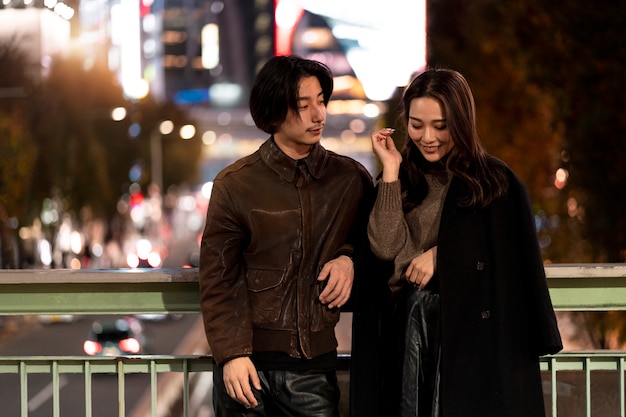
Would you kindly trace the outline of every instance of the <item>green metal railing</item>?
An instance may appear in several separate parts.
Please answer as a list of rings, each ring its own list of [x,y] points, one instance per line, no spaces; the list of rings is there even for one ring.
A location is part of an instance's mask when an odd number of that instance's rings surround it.
[[[69,356],[65,357],[6,357],[0,358],[0,374],[19,374],[20,388],[20,401],[21,417],[28,417],[28,381],[30,375],[39,374],[48,374],[52,376],[52,417],[60,417],[60,377],[64,374],[84,374],[85,402],[85,417],[91,417],[93,413],[92,408],[92,378],[97,374],[116,375],[117,379],[118,416],[122,417],[126,415],[125,377],[129,374],[148,374],[150,378],[150,416],[162,415],[157,411],[158,375],[166,373],[179,373],[182,377],[181,397],[183,401],[182,415],[189,416],[189,407],[190,387],[193,381],[192,377],[193,373],[202,372],[208,372],[212,370],[212,359],[208,356],[152,356],[96,357]]]
[[[562,416],[573,417],[577,416],[596,417],[605,417],[618,415],[622,417],[626,416],[624,375],[626,370],[626,351],[595,351],[593,352],[566,352],[541,358],[541,370],[548,373],[550,384],[550,401],[547,407],[552,417]],[[610,391],[612,396],[616,401],[599,403],[592,409],[592,382],[594,373],[599,374],[596,378],[602,377],[606,381],[601,389],[595,389],[606,394]],[[569,380],[574,380],[570,384],[576,386],[575,392],[568,395],[569,404],[564,400],[559,399],[559,384],[568,384],[560,381],[560,375],[567,375]],[[584,409],[579,406],[579,400],[583,400]],[[610,373],[616,374],[614,378],[610,378]],[[607,390],[606,383],[610,384]],[[562,409],[568,410],[560,413]],[[575,405],[570,403],[576,401]]]
[[[0,315],[67,314],[89,315],[102,314],[199,313],[199,302],[197,269],[162,269],[158,270],[0,270]],[[73,356],[61,357],[0,357],[0,374],[17,374],[20,382],[20,417],[28,417],[28,378],[34,374],[47,374],[52,376],[52,417],[60,417],[60,377],[64,374],[80,374],[84,376],[86,417],[92,417],[92,377],[98,374],[113,374],[117,376],[118,390],[118,417],[125,417],[125,379],[130,374],[147,374],[150,379],[149,416],[167,416],[159,408],[158,382],[167,375],[175,374],[182,377],[180,397],[182,403],[181,416],[193,417],[189,407],[189,399],[194,387],[194,376],[212,370],[212,359],[206,355],[146,355],[114,358]],[[624,382],[626,351],[565,352],[541,358],[541,368],[543,372],[548,411],[550,416],[626,417],[625,404],[626,387]],[[577,264],[573,265],[547,265],[545,269],[555,310],[578,311],[626,310],[626,264]],[[350,356],[340,355],[341,372],[348,373]],[[616,401],[593,400],[599,390],[605,395],[608,390]],[[599,410],[614,405],[614,409],[604,412]]]

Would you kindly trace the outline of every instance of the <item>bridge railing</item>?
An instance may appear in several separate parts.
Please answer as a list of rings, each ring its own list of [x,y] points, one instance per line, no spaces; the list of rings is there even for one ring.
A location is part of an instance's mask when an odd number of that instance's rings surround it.
[[[76,314],[81,315],[112,314],[199,313],[198,269],[181,269],[69,270],[0,270],[0,315]],[[92,377],[96,374],[116,374],[118,381],[118,417],[126,416],[124,390],[127,375],[136,373],[149,375],[149,403],[147,414],[153,417],[168,416],[160,405],[159,384],[169,373],[179,377],[181,408],[180,415],[187,417],[197,416],[190,393],[194,388],[196,376],[212,371],[212,361],[209,355],[145,355],[124,357],[98,358],[77,356],[57,357],[0,357],[0,374],[14,374],[18,376],[20,387],[20,417],[28,417],[28,377],[33,374],[49,374],[52,378],[52,417],[60,417],[60,377],[64,374],[80,374],[84,376],[86,417],[92,417]],[[541,367],[544,378],[544,392],[549,415],[573,417],[581,416],[592,417],[626,416],[625,405],[626,388],[624,384],[626,351],[565,352],[541,358]],[[546,273],[553,303],[556,310],[575,311],[597,311],[626,310],[626,264],[560,264],[546,266]],[[348,373],[350,356],[348,352],[340,357],[341,372]]]

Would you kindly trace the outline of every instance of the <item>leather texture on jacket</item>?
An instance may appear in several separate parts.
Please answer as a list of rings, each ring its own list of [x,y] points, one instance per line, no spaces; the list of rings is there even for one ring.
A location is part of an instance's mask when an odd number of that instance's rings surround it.
[[[215,179],[208,209],[200,256],[200,296],[206,334],[214,357],[220,365],[230,359],[262,351],[284,352],[293,357],[313,358],[337,348],[334,327],[339,318],[339,309],[330,310],[317,299],[326,283],[316,279],[325,263],[343,254],[351,256],[355,245],[363,236],[370,206],[362,201],[372,190],[372,180],[365,168],[352,159],[326,150],[320,144],[314,145],[308,157],[298,162],[286,156],[270,138],[253,154],[243,158],[223,170]]]

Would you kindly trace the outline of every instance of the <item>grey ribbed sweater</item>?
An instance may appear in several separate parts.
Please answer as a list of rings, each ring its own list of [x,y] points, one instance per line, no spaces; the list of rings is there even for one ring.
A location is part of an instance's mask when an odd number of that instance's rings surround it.
[[[378,191],[377,198],[369,219],[368,228],[368,235],[374,254],[382,259],[394,261],[394,274],[389,281],[389,285],[393,290],[402,285],[405,278],[404,273],[411,260],[436,245],[443,202],[450,183],[450,174],[444,171],[433,173],[426,173],[425,177],[428,184],[428,192],[426,198],[420,204],[405,215],[402,209],[401,187],[399,181],[387,183],[381,181],[378,185]]]

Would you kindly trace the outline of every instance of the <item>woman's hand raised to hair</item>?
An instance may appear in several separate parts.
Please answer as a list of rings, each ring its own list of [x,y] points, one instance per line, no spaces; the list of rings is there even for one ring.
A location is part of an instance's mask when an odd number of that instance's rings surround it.
[[[400,165],[402,161],[402,157],[400,153],[397,149],[391,136],[395,130],[391,128],[385,128],[371,134],[371,138],[373,151],[383,166],[382,181],[387,182],[393,182],[398,180]]]

